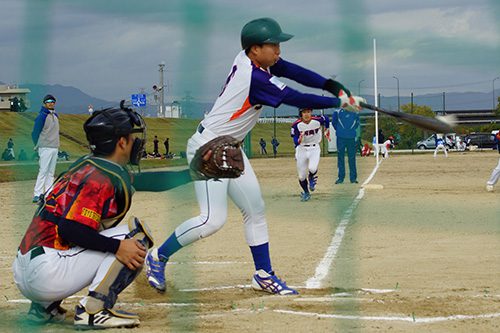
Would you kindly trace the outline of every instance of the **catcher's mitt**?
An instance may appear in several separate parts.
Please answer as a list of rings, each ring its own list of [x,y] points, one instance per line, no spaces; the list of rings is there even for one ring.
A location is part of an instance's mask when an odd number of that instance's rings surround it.
[[[206,143],[197,150],[190,164],[191,177],[195,180],[203,180],[225,178],[237,178],[243,173],[244,169],[243,155],[240,146],[240,142],[236,139],[228,135],[224,135],[216,138]]]

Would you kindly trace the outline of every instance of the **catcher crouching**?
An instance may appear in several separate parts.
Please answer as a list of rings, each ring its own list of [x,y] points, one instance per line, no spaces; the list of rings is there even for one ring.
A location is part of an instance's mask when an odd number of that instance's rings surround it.
[[[122,105],[120,109],[107,109],[94,113],[83,125],[93,153],[82,157],[71,166],[68,171],[59,177],[41,202],[26,233],[23,238],[13,265],[15,283],[24,296],[32,301],[28,316],[29,321],[40,323],[64,320],[66,311],[61,306],[61,301],[86,287],[90,288],[88,294],[75,308],[74,325],[82,329],[121,327],[133,327],[140,324],[137,314],[114,310],[114,306],[119,294],[132,283],[142,269],[147,250],[154,243],[146,225],[137,218],[133,218],[127,223],[118,225],[129,210],[133,192],[130,175],[125,166],[129,163],[138,164],[144,147],[146,126],[140,115]]]

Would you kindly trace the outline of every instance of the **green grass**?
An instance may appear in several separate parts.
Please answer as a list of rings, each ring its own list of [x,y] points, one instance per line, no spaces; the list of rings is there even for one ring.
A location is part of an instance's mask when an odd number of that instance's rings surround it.
[[[146,150],[152,153],[154,136],[158,135],[160,153],[164,153],[164,141],[168,136],[170,139],[170,151],[179,156],[181,152],[185,152],[187,140],[195,131],[200,120],[193,119],[146,118],[147,132],[147,139]],[[14,149],[17,157],[21,148],[25,149],[29,159],[34,152],[31,137],[33,123],[37,113],[24,113],[0,112],[0,144],[1,152],[5,149],[9,138],[13,138],[15,144]],[[61,114],[60,119],[61,143],[61,150],[68,152],[72,161],[88,152],[88,148],[84,145],[86,138],[83,129],[83,124],[88,117],[87,115],[75,115]],[[0,182],[35,179],[38,171],[38,166],[36,162],[0,161]],[[272,157],[272,150],[271,139],[274,134],[274,124],[257,124],[251,133],[252,157],[261,159],[259,141],[262,136],[267,142],[268,157]],[[294,146],[290,134],[290,124],[276,124],[276,136],[280,143],[278,150],[278,157],[294,155]],[[146,169],[186,165],[186,159],[170,159],[164,160],[150,159],[141,161],[141,169]],[[66,163],[57,163],[56,175],[65,170],[70,165]]]

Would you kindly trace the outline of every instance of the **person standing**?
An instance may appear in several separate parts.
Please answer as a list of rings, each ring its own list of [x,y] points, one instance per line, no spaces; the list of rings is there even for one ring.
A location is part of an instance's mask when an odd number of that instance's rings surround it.
[[[338,177],[335,184],[341,184],[344,182],[345,174],[345,153],[347,149],[349,169],[349,177],[351,183],[358,183],[357,179],[356,158],[356,150],[357,142],[356,144],[357,129],[360,125],[359,114],[353,112],[349,112],[343,109],[339,109],[332,114],[332,124],[336,131],[337,143],[337,149],[338,153],[337,157]]]
[[[277,155],[277,150],[280,143],[279,142],[276,137],[273,136],[271,142],[271,143],[273,147],[273,153],[275,159]]]
[[[154,148],[153,146],[153,151],[154,157],[156,157],[160,156],[159,151],[159,141],[156,135],[154,137],[153,144]]]
[[[259,145],[260,143],[261,151],[261,155],[267,155],[266,145],[267,145],[265,140],[262,138],[260,138]]]
[[[486,186],[486,190],[489,192],[493,192],[495,184],[497,183],[500,177],[500,158],[498,164],[495,168],[494,168],[487,182]]]
[[[59,122],[58,115],[55,110],[56,98],[48,93],[43,99],[43,105],[35,121],[33,130],[31,134],[32,139],[39,156],[39,170],[34,190],[33,203],[38,202],[40,198],[51,186],[54,180],[54,175],[57,161],[60,142],[59,133]]]
[[[88,112],[90,116],[93,114],[94,110],[93,111],[93,107],[90,103],[90,105],[88,105]]]
[[[280,43],[291,39],[292,35],[283,33],[278,23],[272,18],[260,18],[246,23],[241,32],[242,50],[236,56],[224,85],[211,110],[200,123],[196,131],[188,141],[186,150],[189,164],[199,147],[219,136],[230,135],[241,142],[257,122],[264,106],[279,107],[282,103],[300,108],[305,107],[316,109],[335,107],[345,107],[355,111],[361,109],[360,104],[364,99],[353,95],[339,82],[332,80],[280,58]],[[274,273],[271,263],[269,248],[269,238],[264,209],[264,202],[257,177],[248,159],[243,151],[244,172],[239,178],[200,180],[194,181],[195,190],[200,209],[200,214],[181,223],[160,247],[149,252],[146,259],[148,283],[158,291],[165,291],[165,266],[170,257],[182,248],[194,242],[212,235],[223,227],[227,220],[228,209],[227,198],[231,198],[243,215],[245,239],[253,258],[255,270],[251,284],[253,289],[279,295],[299,294]],[[287,86],[278,77],[285,77],[306,86],[326,90],[337,97],[329,97],[302,93]]]
[[[434,158],[438,157],[437,156],[438,151],[442,149],[444,152],[446,158],[448,157],[447,148],[445,143],[445,139],[443,135],[444,134],[438,134],[436,133],[433,135],[435,140],[435,145],[436,147],[434,153]]]
[[[167,158],[169,155],[169,138],[166,138],[165,142],[164,140],[165,154]]]
[[[12,159],[15,159],[14,147],[14,143],[12,138],[9,138],[7,145],[7,147],[12,157]]]
[[[294,122],[291,128],[291,133],[295,146],[295,155],[299,180],[299,184],[303,191],[300,195],[302,201],[308,201],[311,197],[310,192],[315,190],[317,182],[317,173],[321,152],[320,143],[322,139],[322,126],[325,130],[325,135],[329,141],[329,120],[327,116],[312,116],[312,109],[308,108],[303,108],[298,110],[300,119]]]

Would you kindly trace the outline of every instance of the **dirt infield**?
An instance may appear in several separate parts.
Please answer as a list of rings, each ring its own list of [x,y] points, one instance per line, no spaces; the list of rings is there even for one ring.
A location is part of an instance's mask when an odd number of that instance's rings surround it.
[[[358,158],[359,184],[332,185],[336,177],[336,157],[326,157],[321,159],[318,186],[309,202],[300,202],[294,159],[285,158],[252,160],[252,164],[259,178],[265,200],[273,265],[278,275],[300,290],[300,296],[280,297],[255,292],[248,287],[254,269],[250,252],[245,243],[239,210],[231,203],[227,223],[221,231],[182,250],[173,257],[167,268],[168,289],[165,294],[159,294],[147,286],[143,275],[120,296],[119,305],[125,309],[139,312],[142,326],[133,331],[156,332],[241,332],[245,331],[268,332],[496,332],[500,331],[500,190],[490,194],[485,191],[485,183],[492,169],[498,162],[498,154],[491,152],[451,153],[447,160],[440,154],[436,160],[431,154],[413,155],[394,155],[381,163],[370,183],[383,185],[383,189],[361,189],[361,184],[375,168],[375,158]],[[0,190],[1,214],[5,232],[0,247],[0,332],[26,331],[23,316],[29,306],[14,286],[10,267],[17,247],[35,209],[30,203],[33,182],[2,183]],[[163,193],[136,192],[130,214],[141,217],[149,223],[157,241],[161,243],[181,221],[197,214],[198,210],[192,184],[188,184]],[[71,298],[64,302],[71,315],[64,324],[53,324],[36,330],[42,332],[72,332],[72,313],[78,298]],[[322,279],[317,279],[320,288],[307,288],[307,282],[322,269],[329,273]]]

